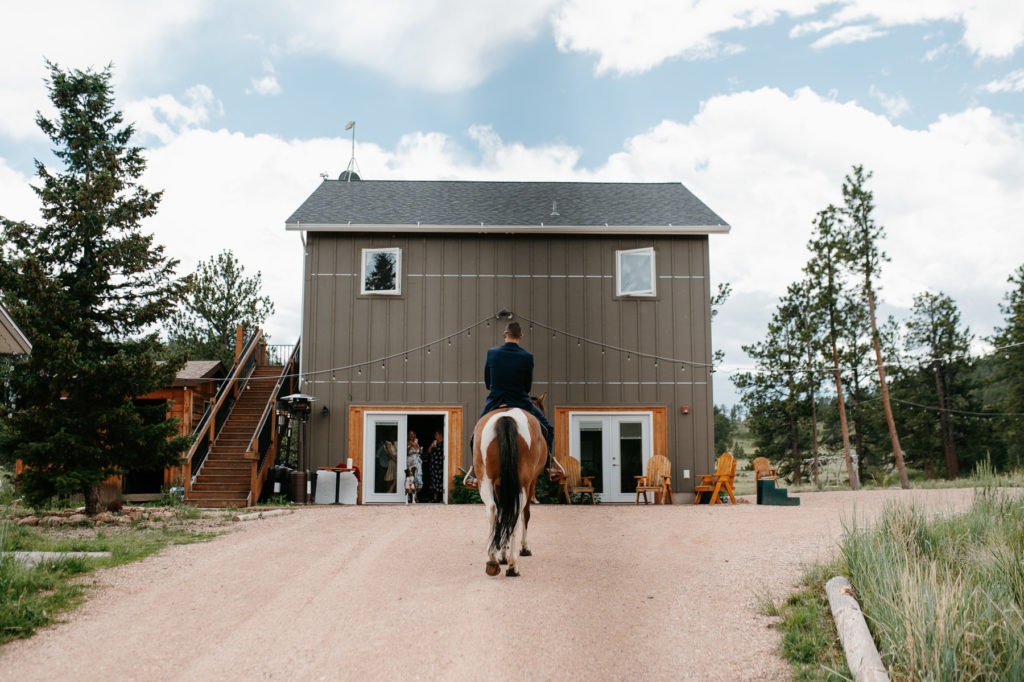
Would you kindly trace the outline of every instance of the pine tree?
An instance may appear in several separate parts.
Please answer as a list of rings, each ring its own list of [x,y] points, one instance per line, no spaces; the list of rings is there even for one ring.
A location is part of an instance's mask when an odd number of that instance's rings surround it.
[[[924,350],[924,355],[921,359],[921,370],[934,375],[935,390],[939,411],[940,430],[947,475],[951,479],[958,478],[959,466],[956,451],[953,418],[950,412],[957,375],[965,366],[968,359],[972,336],[969,329],[961,327],[959,311],[954,301],[943,293],[924,292],[915,296],[910,319],[907,323],[909,350]]]
[[[867,303],[882,400],[894,455],[902,488],[909,489],[909,481],[891,407],[876,319],[875,300],[876,279],[880,274],[881,263],[889,261],[887,254],[879,248],[879,243],[885,236],[884,228],[875,222],[872,214],[874,209],[873,193],[864,186],[873,173],[864,171],[863,165],[853,166],[853,175],[846,175],[842,188],[844,205],[841,211],[847,234],[845,258],[853,274],[860,277],[863,295]]]
[[[391,253],[383,252],[374,253],[374,264],[373,269],[366,279],[365,288],[366,291],[391,291],[395,289],[395,278],[394,257]]]
[[[843,266],[842,255],[847,247],[844,236],[837,223],[837,209],[831,205],[818,213],[812,237],[807,246],[812,255],[805,268],[812,291],[812,312],[822,320],[824,353],[831,358],[843,447],[850,488],[856,491],[860,486],[858,472],[852,460],[849,430],[840,362],[839,346],[847,321],[847,313],[844,309]]]
[[[1000,310],[1005,317],[1005,325],[996,329],[991,341],[996,347],[993,383],[1001,388],[1001,397],[998,402],[999,407],[1009,415],[1006,425],[1007,442],[1011,453],[1019,457],[1024,453],[1024,407],[1024,265],[1020,265],[1008,278],[1011,288],[1004,296],[1004,302],[1000,304]]]
[[[133,130],[114,108],[110,66],[101,72],[64,70],[49,62],[49,95],[59,115],[53,121],[38,113],[35,121],[55,146],[53,152],[64,168],[53,172],[36,160],[38,188],[44,222],[41,226],[2,219],[0,286],[5,302],[33,344],[32,354],[12,370],[13,409],[0,448],[27,465],[20,481],[27,499],[36,505],[53,496],[84,493],[87,513],[99,512],[98,485],[111,475],[174,464],[189,439],[175,437],[176,423],[164,419],[164,406],[137,407],[132,399],[171,383],[181,363],[158,363],[159,339],[152,329],[171,311],[183,288],[173,280],[175,262],[141,230],[142,220],[155,214],[161,194],[148,191],[137,183],[146,165],[140,148],[129,145]]]
[[[236,329],[239,325],[248,330],[261,326],[275,310],[271,298],[260,294],[262,284],[261,273],[257,272],[254,276],[246,276],[244,267],[230,249],[225,251],[198,264],[196,271],[189,278],[189,290],[175,314],[167,321],[168,341],[171,352],[187,355],[190,359],[219,359],[229,368],[233,363]]]

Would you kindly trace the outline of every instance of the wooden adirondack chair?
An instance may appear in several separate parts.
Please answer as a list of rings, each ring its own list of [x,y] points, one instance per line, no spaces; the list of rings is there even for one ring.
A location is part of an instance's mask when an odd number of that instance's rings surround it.
[[[647,492],[652,492],[655,504],[673,503],[671,484],[671,463],[665,456],[656,455],[651,457],[647,464],[647,474],[643,476],[634,476],[637,480],[635,505],[639,503],[640,494],[643,495],[645,505],[648,504]]]
[[[730,499],[735,504],[734,486],[736,462],[731,453],[725,452],[718,458],[715,474],[707,475],[699,475],[699,481],[695,488],[696,495],[694,504],[699,504],[703,493],[707,492],[712,494],[708,504],[715,504],[720,502],[719,494],[723,491],[727,492]]]
[[[589,495],[590,503],[595,505],[593,481],[594,476],[581,477],[580,461],[570,456],[558,460],[565,471],[565,475],[560,482],[560,494],[565,498],[567,503],[571,505],[572,501],[571,495],[576,492],[585,495]]]
[[[763,478],[766,479],[773,479],[777,480],[778,476],[776,470],[772,469],[769,460],[764,457],[758,457],[753,460],[753,466],[755,473],[755,482]]]

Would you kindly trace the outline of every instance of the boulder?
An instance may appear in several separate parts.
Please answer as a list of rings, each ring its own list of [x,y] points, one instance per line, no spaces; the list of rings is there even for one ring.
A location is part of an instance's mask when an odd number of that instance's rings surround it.
[[[81,513],[77,513],[67,517],[66,522],[68,524],[78,524],[85,523],[89,522],[89,517],[86,515]]]
[[[28,516],[20,519],[17,522],[18,525],[29,526],[37,526],[41,520],[36,516]]]
[[[94,521],[102,523],[111,523],[116,522],[118,516],[108,511],[104,511],[106,512],[101,512],[94,517]]]

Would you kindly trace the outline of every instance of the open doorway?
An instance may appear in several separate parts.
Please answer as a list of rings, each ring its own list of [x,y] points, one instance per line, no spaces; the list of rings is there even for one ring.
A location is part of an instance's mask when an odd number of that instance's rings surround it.
[[[422,469],[421,473],[422,481],[417,498],[419,503],[440,503],[444,501],[446,448],[445,421],[444,415],[434,414],[408,414],[407,419],[409,434],[415,433],[421,450]]]

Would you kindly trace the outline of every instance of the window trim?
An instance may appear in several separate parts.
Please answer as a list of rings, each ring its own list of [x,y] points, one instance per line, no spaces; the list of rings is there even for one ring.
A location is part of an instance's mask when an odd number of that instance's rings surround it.
[[[361,249],[360,280],[360,295],[366,295],[375,296],[379,295],[386,296],[400,296],[402,292],[402,249],[399,247],[369,247]],[[367,266],[367,252],[386,252],[393,253],[395,257],[395,289],[391,290],[366,290]]]
[[[657,296],[657,288],[656,255],[655,248],[653,246],[633,249],[621,250],[616,250],[615,254],[616,292],[616,297],[638,297],[649,298]],[[649,254],[650,258],[650,266],[651,286],[650,290],[636,291],[627,292],[622,289],[622,256],[629,254],[642,254]]]

